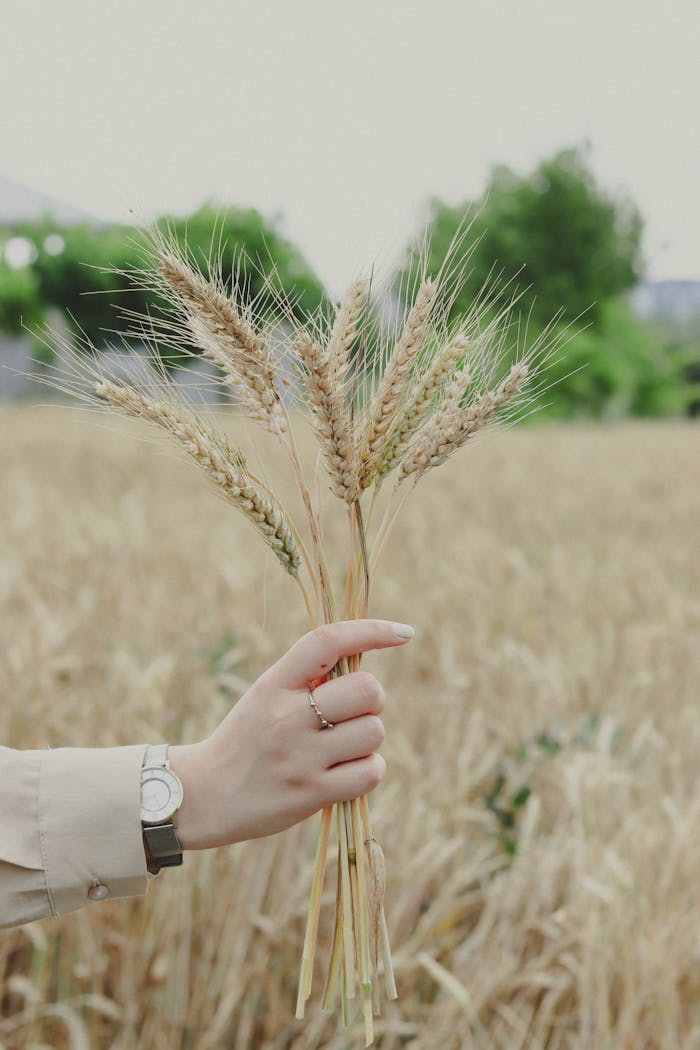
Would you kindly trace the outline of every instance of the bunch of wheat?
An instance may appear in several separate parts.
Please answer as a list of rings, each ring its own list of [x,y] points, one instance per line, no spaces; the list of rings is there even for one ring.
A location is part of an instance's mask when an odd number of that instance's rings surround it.
[[[419,271],[402,325],[389,335],[372,309],[369,280],[356,279],[330,317],[322,311],[300,324],[287,303],[287,363],[273,345],[271,325],[235,290],[241,280],[225,283],[217,264],[201,267],[170,235],[151,230],[147,267],[132,276],[151,287],[168,308],[159,320],[147,319],[155,357],[127,382],[101,368],[98,357],[61,345],[52,384],[162,427],[198,463],[221,494],[243,512],[301,591],[311,627],[337,619],[338,600],[324,550],[319,499],[313,497],[296,451],[290,407],[297,400],[307,412],[318,439],[331,491],[342,502],[348,522],[348,563],[343,605],[345,619],[367,617],[371,581],[382,546],[411,485],[485,428],[513,417],[533,396],[533,380],[558,344],[547,331],[527,352],[519,353],[520,334],[512,323],[513,300],[498,307],[498,298],[484,293],[458,324],[447,321],[461,271],[448,260],[436,276]],[[379,1010],[379,974],[382,969],[388,998],[397,997],[383,907],[385,880],[383,853],[372,832],[367,801],[366,797],[327,807],[323,812],[301,966],[296,1015],[301,1018],[310,993],[324,877],[332,827],[337,827],[338,853],[335,929],[323,1005],[332,1012],[340,985],[344,1024],[349,1024],[351,1003],[359,988],[367,1045],[373,1041],[373,1014]],[[244,454],[179,398],[158,353],[163,339],[218,365],[218,381],[251,418],[276,437],[291,461],[308,525],[308,540],[261,478],[250,472]],[[396,478],[377,529],[369,531],[379,496],[391,474]],[[359,656],[339,662],[329,677],[359,669]],[[286,379],[282,364],[290,364],[297,382]]]

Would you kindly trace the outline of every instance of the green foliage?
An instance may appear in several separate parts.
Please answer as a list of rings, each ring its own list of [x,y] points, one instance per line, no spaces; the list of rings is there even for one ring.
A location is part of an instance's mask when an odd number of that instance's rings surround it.
[[[121,314],[126,309],[143,315],[159,303],[147,289],[131,285],[124,272],[145,268],[144,233],[136,227],[83,225],[59,228],[49,219],[19,227],[16,231],[36,245],[37,258],[29,268],[9,272],[13,276],[4,281],[5,271],[0,272],[0,328],[12,326],[21,312],[26,323],[41,319],[42,314],[29,306],[52,305],[69,311],[75,327],[99,348],[116,332],[128,330],[129,323]],[[279,311],[276,295],[287,296],[299,318],[325,300],[325,290],[296,246],[281,234],[277,221],[269,220],[253,209],[216,209],[206,204],[188,218],[162,217],[156,225],[175,234],[180,243],[186,243],[194,259],[206,269],[207,260],[221,258],[223,272],[235,279],[235,259],[245,255],[246,284],[240,290],[246,299],[258,298],[260,308],[274,314]],[[55,254],[46,250],[46,237],[58,232],[64,241],[63,250]]]
[[[452,207],[434,198],[429,219],[430,270],[437,271],[455,235],[467,220],[471,224],[460,255],[463,259],[471,249],[468,278],[454,305],[455,314],[464,314],[477,293],[489,281],[495,265],[506,283],[517,278],[521,286],[529,288],[522,300],[523,309],[530,312],[535,323],[544,326],[562,309],[568,321],[584,313],[587,321],[599,322],[603,301],[637,284],[641,268],[640,249],[642,219],[635,205],[626,198],[612,198],[600,188],[588,166],[584,151],[568,148],[543,161],[533,172],[522,177],[503,165],[492,169],[489,187],[480,200]],[[416,269],[420,246],[412,245],[403,277]]]
[[[23,325],[34,325],[42,322],[44,314],[37,277],[34,270],[28,267],[17,269],[11,267],[5,262],[0,253],[0,331],[15,333],[21,331]]]
[[[212,645],[198,645],[198,652],[209,674],[213,678],[218,693],[230,702],[242,694],[249,685],[251,672],[246,663],[244,651],[240,648],[237,637],[233,631],[227,631]]]
[[[545,729],[532,740],[524,741],[515,748],[513,756],[505,755],[494,773],[493,783],[483,798],[484,807],[494,816],[494,836],[506,856],[513,857],[517,853],[521,818],[531,796],[537,797],[539,788],[545,774],[547,765],[561,754],[564,762],[577,752],[598,750],[603,746],[612,754],[619,752],[622,742],[622,732],[616,725],[610,733],[610,725],[604,725],[599,713],[593,710],[583,716],[578,727],[568,730],[560,729],[556,734]]]
[[[671,348],[657,329],[634,318],[624,297],[605,301],[601,304],[599,325],[578,333],[548,371],[547,382],[555,384],[545,396],[546,405],[537,414],[537,418],[596,418],[609,420],[632,416],[649,417],[678,414],[688,410],[693,391],[685,379],[687,355]]]
[[[496,818],[498,829],[497,837],[500,845],[507,855],[514,856],[517,850],[517,841],[516,832],[519,813],[525,806],[532,792],[532,786],[528,783],[523,784],[513,791],[508,790],[508,782],[505,773],[499,772],[496,777],[492,788],[484,798],[484,803],[486,807]]]
[[[38,254],[32,268],[42,303],[66,310],[76,326],[98,347],[108,339],[107,330],[118,329],[120,325],[115,306],[122,299],[121,292],[127,284],[125,277],[113,271],[139,267],[140,251],[134,241],[134,231],[124,226],[107,226],[95,227],[83,224],[59,229],[49,220],[23,226],[20,233],[36,245]],[[49,253],[45,246],[46,238],[58,232],[64,242],[64,249],[56,254]],[[143,291],[129,292],[128,305],[129,309],[143,309],[145,305]]]
[[[659,339],[666,345],[678,372],[684,380],[683,394],[684,408],[690,415],[700,416],[700,312],[681,319],[662,317],[656,318],[653,323],[653,329]]]
[[[690,347],[676,349],[658,328],[633,318],[624,293],[638,282],[641,269],[640,246],[642,223],[637,207],[629,199],[607,195],[597,184],[583,151],[569,148],[545,160],[532,172],[522,177],[504,166],[492,170],[489,189],[480,200],[453,207],[433,199],[428,231],[428,270],[438,272],[458,231],[468,229],[449,266],[464,269],[467,277],[454,301],[453,316],[463,315],[484,286],[493,285],[496,272],[499,285],[511,293],[516,287],[523,292],[517,310],[528,319],[527,338],[531,344],[560,312],[563,319],[551,334],[562,333],[565,321],[579,330],[549,364],[544,383],[550,387],[535,418],[618,418],[628,415],[653,416],[686,412],[697,394],[689,380],[694,375]],[[400,279],[404,287],[413,281],[419,265],[421,244],[411,245]]]
[[[158,221],[159,228],[173,231],[179,242],[188,244],[197,263],[206,269],[209,258],[221,258],[221,273],[230,277],[238,292],[248,301],[256,298],[259,311],[277,312],[276,296],[280,294],[290,301],[299,320],[320,306],[326,299],[324,288],[297,247],[282,235],[276,221],[267,219],[254,209],[230,209],[223,211],[206,204],[187,219],[166,217]],[[236,281],[236,264],[242,252],[244,257],[245,285]]]

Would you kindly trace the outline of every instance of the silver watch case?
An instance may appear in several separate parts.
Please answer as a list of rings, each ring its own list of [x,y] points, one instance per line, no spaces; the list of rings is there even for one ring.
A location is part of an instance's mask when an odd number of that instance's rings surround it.
[[[177,776],[171,769],[160,766],[155,767],[147,766],[142,769],[141,776],[141,820],[143,824],[154,825],[169,821],[175,822],[174,818],[183,801],[184,795],[183,785]]]

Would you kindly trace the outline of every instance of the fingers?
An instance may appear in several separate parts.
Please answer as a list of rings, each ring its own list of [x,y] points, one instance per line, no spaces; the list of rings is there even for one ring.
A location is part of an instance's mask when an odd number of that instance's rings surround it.
[[[413,635],[413,629],[405,625],[374,619],[357,619],[324,625],[302,636],[270,670],[269,675],[277,685],[291,690],[305,688],[315,681],[327,675],[340,658],[363,652],[405,644]]]
[[[367,714],[378,715],[384,710],[385,694],[383,687],[372,673],[365,671],[357,671],[331,680],[316,687],[313,691],[315,701],[325,717],[331,722],[335,724]],[[310,714],[318,721],[311,708]]]
[[[324,774],[322,782],[323,805],[350,800],[369,793],[380,783],[386,772],[386,764],[381,756],[375,753],[360,759],[343,763],[335,766]]]
[[[377,716],[368,715],[337,724],[331,732],[325,732],[317,738],[319,748],[321,748],[324,764],[328,769],[340,763],[345,763],[369,756],[381,746],[386,735],[382,721]]]

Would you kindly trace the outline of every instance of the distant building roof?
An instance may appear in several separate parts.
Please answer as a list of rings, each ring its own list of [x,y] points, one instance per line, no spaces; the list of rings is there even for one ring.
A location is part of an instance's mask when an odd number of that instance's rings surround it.
[[[688,280],[645,281],[634,290],[632,300],[635,312],[643,318],[662,317],[683,321],[700,314],[700,281]]]
[[[39,220],[48,214],[52,216],[58,224],[69,225],[80,223],[88,223],[92,225],[101,225],[100,220],[76,207],[56,199],[33,188],[10,179],[0,176],[0,226],[13,226],[20,223]]]

